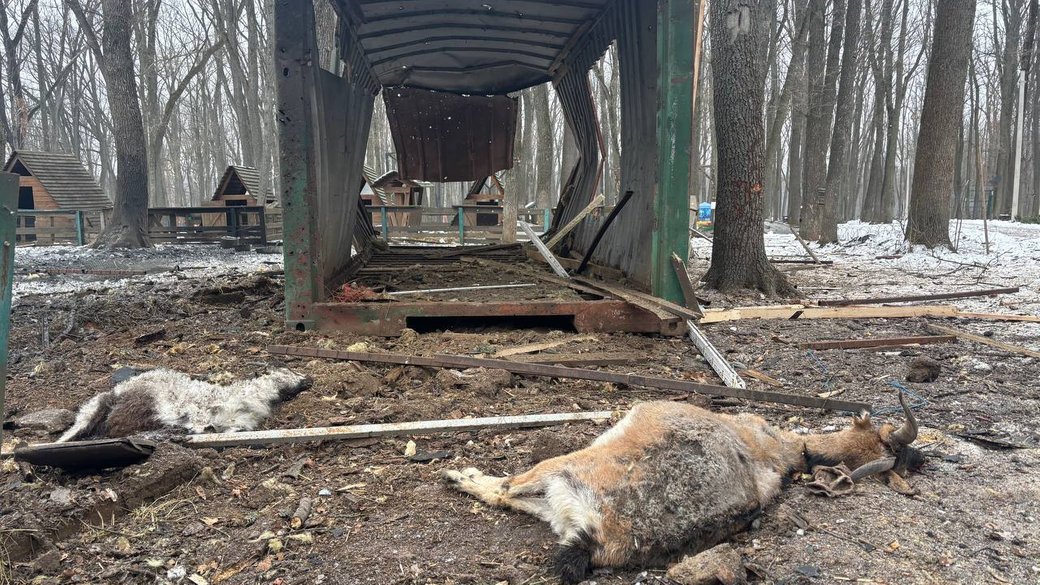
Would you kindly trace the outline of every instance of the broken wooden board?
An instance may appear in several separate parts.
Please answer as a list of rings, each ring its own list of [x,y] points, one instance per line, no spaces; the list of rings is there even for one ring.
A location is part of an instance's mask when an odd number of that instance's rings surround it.
[[[569,278],[568,274],[564,269],[557,258],[553,254],[539,238],[530,225],[524,222],[519,222],[519,225],[540,254],[558,276],[562,278]]]
[[[369,424],[344,426],[201,434],[188,436],[184,445],[195,448],[216,448],[240,446],[283,444],[311,441],[344,440],[379,437],[409,436],[483,430],[500,430],[541,427],[588,421],[599,422],[609,420],[613,413],[609,411],[588,412],[454,419],[378,424]]]
[[[771,392],[696,383],[689,381],[557,366],[520,363],[504,360],[486,359],[449,355],[421,356],[340,351],[305,347],[283,346],[272,346],[267,349],[272,354],[312,358],[320,358],[445,368],[481,368],[499,369],[522,375],[587,380],[730,397],[756,401],[777,403],[850,412],[870,411],[870,406],[866,404]]]
[[[747,376],[761,381],[775,387],[781,388],[785,385],[778,380],[756,369],[745,369],[742,373]]]
[[[573,280],[590,287],[604,292],[647,310],[652,310],[651,306],[657,309],[653,312],[661,311],[690,320],[696,320],[702,317],[696,312],[661,298],[645,293],[624,287],[590,280],[579,276],[574,276]]]
[[[568,234],[581,223],[587,215],[603,204],[605,199],[603,194],[599,194],[582,210],[569,222],[564,226],[545,244],[547,248],[551,250]]]
[[[642,361],[642,359],[630,353],[606,352],[590,352],[587,353],[551,354],[545,353],[513,356],[507,359],[514,362],[571,366],[590,366],[625,365]]]
[[[682,290],[686,307],[695,312],[700,317],[704,315],[695,292],[695,287],[689,274],[687,266],[677,254],[672,252],[672,263]]]
[[[882,338],[820,341],[798,343],[798,347],[804,349],[824,350],[835,349],[854,349],[888,347],[899,347],[930,344],[947,343],[956,341],[956,336],[950,335],[940,335],[936,336],[925,336],[894,338]]]
[[[1007,352],[1020,354],[1036,358],[1040,358],[1040,351],[1036,351],[1031,349],[995,340],[991,338],[962,331],[957,329],[941,326],[928,324],[928,329],[937,333],[943,333],[963,339],[997,348]]]
[[[733,388],[746,388],[746,383],[740,377],[735,370],[724,357],[703,334],[692,321],[688,321],[687,325],[689,337],[700,353],[726,385]]]
[[[587,335],[583,335],[565,339],[546,342],[528,344],[509,348],[505,348],[496,352],[491,356],[494,358],[499,358],[522,354],[532,353],[558,347],[565,344],[583,341],[591,341],[596,340],[596,336]]]
[[[899,306],[895,307],[873,306],[831,307],[809,307],[802,305],[784,305],[782,306],[763,306],[741,307],[729,309],[708,309],[700,321],[701,324],[750,319],[790,320],[801,319],[859,319],[882,318],[934,317],[954,317],[958,315],[958,308],[951,306]]]
[[[1020,287],[1010,287],[1002,288],[919,295],[914,295],[852,299],[822,299],[815,302],[820,306],[842,306],[896,303],[940,300],[1009,294],[1019,292]]]

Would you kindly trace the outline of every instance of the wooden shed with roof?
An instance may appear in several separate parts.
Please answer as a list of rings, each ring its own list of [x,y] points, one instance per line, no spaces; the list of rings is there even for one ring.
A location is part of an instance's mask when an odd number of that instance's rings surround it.
[[[277,201],[271,189],[262,189],[259,169],[252,167],[236,165],[230,165],[222,176],[211,199],[206,205],[217,207],[238,207],[277,206]],[[204,225],[210,227],[227,225],[227,216],[220,214],[205,214],[203,221]],[[248,215],[244,215],[242,220],[248,222]]]
[[[18,207],[20,211],[17,228],[35,233],[27,236],[19,235],[19,241],[55,240],[57,232],[75,230],[78,215],[81,222],[90,222],[90,228],[100,229],[104,213],[112,207],[112,203],[93,176],[75,155],[68,153],[19,150],[12,153],[4,167],[4,171],[19,175],[19,194]],[[49,233],[49,237],[40,237],[34,232]]]

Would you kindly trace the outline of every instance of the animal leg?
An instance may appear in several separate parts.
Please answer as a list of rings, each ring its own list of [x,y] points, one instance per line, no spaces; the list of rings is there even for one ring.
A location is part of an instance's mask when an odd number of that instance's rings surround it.
[[[551,510],[546,499],[538,497],[523,497],[523,493],[532,493],[524,490],[514,490],[511,486],[513,478],[488,476],[473,467],[461,471],[449,470],[442,470],[442,478],[455,488],[474,496],[487,503],[495,506],[509,508],[533,515],[545,521],[551,521]]]

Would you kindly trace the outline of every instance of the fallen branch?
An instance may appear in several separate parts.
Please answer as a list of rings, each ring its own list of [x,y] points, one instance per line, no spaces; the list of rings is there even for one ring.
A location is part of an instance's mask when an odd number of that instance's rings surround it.
[[[418,356],[340,351],[288,346],[272,346],[267,349],[273,354],[313,358],[322,358],[447,368],[484,368],[505,370],[516,374],[557,378],[578,379],[723,396],[759,401],[851,412],[870,411],[868,404],[839,401],[823,400],[811,397],[695,383],[688,381],[565,367],[448,355]]]
[[[577,422],[610,420],[612,413],[608,411],[475,418],[342,426],[202,434],[187,436],[185,445],[195,448],[210,448],[293,443],[324,440],[345,440],[367,438],[472,431],[489,429],[499,430],[550,426]]]
[[[1015,353],[1036,358],[1040,358],[1040,352],[1023,347],[994,340],[990,338],[962,331],[957,329],[935,325],[928,325],[928,329],[935,332],[944,333],[960,338],[982,344],[998,348],[1011,353]]]
[[[290,528],[293,530],[297,530],[303,527],[311,513],[313,505],[313,500],[308,497],[302,497],[296,510],[293,514],[290,520]]]
[[[820,306],[842,306],[876,304],[940,300],[1018,293],[1021,288],[1017,287],[943,293],[886,297],[880,297],[853,299],[823,299],[816,302]]]
[[[804,349],[824,350],[833,349],[853,349],[887,347],[901,347],[911,345],[919,345],[945,343],[956,341],[956,336],[950,335],[942,335],[940,336],[926,336],[895,338],[860,339],[805,342],[799,343],[798,347]]]

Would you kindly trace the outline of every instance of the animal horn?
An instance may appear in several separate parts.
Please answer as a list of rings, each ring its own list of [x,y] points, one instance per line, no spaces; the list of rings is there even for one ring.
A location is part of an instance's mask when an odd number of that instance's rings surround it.
[[[850,476],[853,482],[857,482],[861,479],[890,470],[894,467],[896,459],[893,456],[872,461],[861,466],[852,472]]]
[[[897,451],[902,448],[911,444],[916,440],[918,433],[918,427],[914,416],[906,401],[905,395],[900,391],[899,399],[906,418],[904,425],[890,435],[889,440],[892,448]]]

